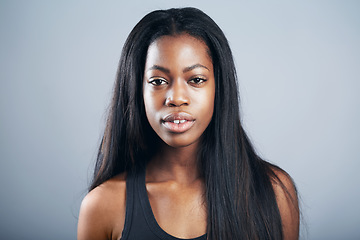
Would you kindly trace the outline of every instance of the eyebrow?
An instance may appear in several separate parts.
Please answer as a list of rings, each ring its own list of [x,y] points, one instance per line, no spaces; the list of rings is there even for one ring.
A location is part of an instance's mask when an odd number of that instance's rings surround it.
[[[183,71],[183,73],[190,71],[196,68],[204,68],[208,70],[209,71],[210,71],[207,67],[201,64],[196,64],[185,68]]]
[[[210,71],[207,67],[201,64],[194,64],[194,65],[187,67],[183,69],[183,73],[188,72],[196,68],[204,68],[208,70],[209,71]],[[147,70],[147,71],[154,70],[159,70],[165,73],[170,73],[170,70],[167,68],[157,65],[154,65]]]
[[[165,73],[170,73],[170,70],[164,67],[162,67],[158,65],[154,65],[147,70],[147,71],[154,70],[159,70]]]

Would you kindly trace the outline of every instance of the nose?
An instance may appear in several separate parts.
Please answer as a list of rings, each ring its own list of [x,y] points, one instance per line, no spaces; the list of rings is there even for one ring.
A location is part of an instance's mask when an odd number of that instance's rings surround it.
[[[171,107],[178,107],[191,104],[190,103],[190,99],[188,95],[187,86],[186,82],[182,80],[179,79],[172,82],[172,86],[169,89],[167,93],[166,102],[165,100],[165,105]]]

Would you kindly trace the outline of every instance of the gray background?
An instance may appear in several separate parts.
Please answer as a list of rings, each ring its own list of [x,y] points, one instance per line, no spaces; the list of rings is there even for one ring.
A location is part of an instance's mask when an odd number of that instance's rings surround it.
[[[219,3],[207,1],[184,1],[180,4],[174,1],[116,1],[0,1],[0,174],[0,239],[75,239],[79,207],[89,182],[101,134],[119,57],[124,40],[135,24],[149,11],[161,8],[184,6],[195,6],[209,14],[223,29],[232,47],[240,81],[244,125],[261,156],[279,165],[289,172],[296,182],[302,201],[303,220],[302,239],[360,239],[359,174],[360,99],[358,95],[359,90],[360,44],[360,1],[223,1]]]

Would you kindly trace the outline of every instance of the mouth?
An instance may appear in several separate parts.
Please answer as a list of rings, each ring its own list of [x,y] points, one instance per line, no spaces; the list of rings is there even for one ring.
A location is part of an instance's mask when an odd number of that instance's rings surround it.
[[[195,122],[195,118],[191,115],[187,113],[183,112],[179,112],[175,113],[172,113],[165,116],[161,121],[164,127],[170,131],[170,132],[177,133],[182,133],[187,131],[192,127]]]

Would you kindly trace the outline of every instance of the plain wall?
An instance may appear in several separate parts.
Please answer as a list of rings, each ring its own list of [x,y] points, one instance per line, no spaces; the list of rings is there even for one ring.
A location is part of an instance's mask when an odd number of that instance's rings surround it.
[[[173,1],[113,1],[5,1],[0,2],[0,109],[0,238],[9,240],[16,239],[75,239],[79,206],[88,186],[102,132],[122,45],[134,25],[147,13],[156,9],[185,6],[194,6],[203,10],[219,24],[230,42],[236,63],[240,84],[243,123],[260,155],[285,169],[294,179],[301,197],[303,214],[302,239],[360,239],[359,174],[360,99],[359,95],[360,85],[360,1],[219,1]]]

